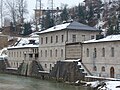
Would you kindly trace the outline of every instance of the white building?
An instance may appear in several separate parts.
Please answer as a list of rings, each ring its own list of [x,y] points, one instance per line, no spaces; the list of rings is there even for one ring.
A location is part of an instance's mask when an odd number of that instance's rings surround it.
[[[23,38],[19,40],[18,41],[14,46],[10,47],[8,47],[8,61],[10,65],[11,68],[18,68],[20,64],[24,61],[28,61],[26,60],[30,61],[34,60],[38,60],[38,54],[39,40],[38,38]]]
[[[94,40],[85,41],[83,44],[83,50],[82,61],[84,64],[93,75],[107,77],[116,78],[120,78],[120,35],[110,35],[112,36],[108,36],[105,38],[97,40],[93,39]]]
[[[97,37],[95,36],[101,31],[97,29],[80,23],[76,22],[70,22],[72,23],[67,23],[55,26],[46,30],[42,31],[38,33],[39,35],[39,42],[40,40],[39,47],[39,60],[41,64],[44,69],[44,70],[48,71],[52,69],[52,68],[56,62],[56,61],[70,59],[74,59],[74,58],[76,59],[80,58],[81,60],[81,44],[80,42],[87,40],[89,40]]]

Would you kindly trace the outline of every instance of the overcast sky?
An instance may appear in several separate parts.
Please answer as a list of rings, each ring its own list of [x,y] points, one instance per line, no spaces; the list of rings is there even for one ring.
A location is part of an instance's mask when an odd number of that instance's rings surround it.
[[[85,0],[53,0],[54,6],[54,8],[59,7],[61,7],[61,4],[68,4],[68,7],[71,7],[77,5]],[[35,6],[36,4],[36,0],[26,0],[27,2],[29,14],[27,14],[26,18],[27,16],[26,20],[31,20],[29,19],[33,18]],[[49,4],[51,0],[41,0],[43,9],[47,9],[47,7],[51,6]],[[0,21],[0,25],[1,27],[1,23]],[[39,1],[40,0],[38,0],[38,1]]]
[[[54,6],[54,8],[59,7],[60,7],[62,3],[64,4],[68,4],[68,7],[74,6],[80,4],[78,3],[85,1],[83,0],[53,0]],[[27,0],[28,5],[28,9],[30,12],[30,14],[33,13],[33,9],[35,9],[36,1],[37,0]],[[42,6],[44,9],[48,9],[46,8],[49,7],[49,2],[52,0],[41,0],[42,4]],[[38,1],[39,1],[40,0],[38,0]]]

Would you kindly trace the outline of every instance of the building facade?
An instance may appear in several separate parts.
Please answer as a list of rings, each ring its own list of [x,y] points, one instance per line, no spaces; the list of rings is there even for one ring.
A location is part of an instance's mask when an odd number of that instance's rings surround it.
[[[25,40],[23,44],[22,42],[24,41],[20,40],[22,41],[17,41],[19,42],[16,46],[8,47],[8,61],[10,65],[10,68],[18,68],[22,62],[27,61],[38,60],[38,49],[39,45],[33,40],[29,39],[26,39],[26,42]],[[22,44],[23,45],[19,45],[21,42]]]
[[[83,50],[82,61],[91,73],[96,76],[108,77],[115,78],[120,78],[120,52],[119,54],[120,50],[120,35],[110,35],[112,36],[107,36],[107,37],[102,39],[96,40],[85,41],[83,44]]]
[[[72,23],[67,23],[55,26],[46,30],[42,31],[38,33],[39,35],[39,42],[40,40],[39,47],[39,60],[41,64],[44,69],[44,70],[48,71],[52,69],[52,68],[56,62],[56,61],[70,59],[79,59],[77,58],[81,59],[81,44],[76,42],[81,42],[86,40],[90,40],[91,39],[96,38],[96,35],[99,34],[100,31],[95,28],[90,27],[77,22],[70,22]],[[72,51],[74,52],[71,52]]]

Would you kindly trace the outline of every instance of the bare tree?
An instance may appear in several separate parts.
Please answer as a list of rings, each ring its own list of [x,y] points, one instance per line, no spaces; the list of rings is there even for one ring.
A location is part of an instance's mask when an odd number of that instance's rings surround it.
[[[13,23],[14,29],[15,31],[16,29],[16,27],[17,23],[23,25],[24,21],[24,14],[28,13],[27,12],[27,7],[26,0],[6,0],[6,6],[8,10],[9,14],[9,16],[10,16]]]
[[[1,24],[1,28],[3,24],[3,0],[1,0],[0,3],[0,14]]]
[[[26,0],[18,0],[16,1],[17,3],[18,18],[20,19],[20,23],[23,24],[24,22],[24,15],[28,13]]]

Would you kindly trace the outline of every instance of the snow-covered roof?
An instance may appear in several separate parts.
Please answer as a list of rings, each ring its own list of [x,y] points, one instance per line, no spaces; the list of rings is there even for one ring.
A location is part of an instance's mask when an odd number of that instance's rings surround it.
[[[39,38],[19,38],[17,42],[16,42],[14,46],[8,47],[8,50],[11,49],[26,48],[35,48],[39,47]],[[35,40],[35,43],[34,44],[30,44],[30,42],[29,44],[30,40]]]
[[[38,32],[38,34],[46,33],[50,32],[63,30],[67,29],[72,30],[82,30],[95,31],[99,31],[97,28],[88,26],[89,25],[84,25],[84,24],[73,21],[74,22],[62,24],[54,26],[50,28],[43,31]]]
[[[8,50],[12,49],[16,49],[27,48],[38,48],[39,46],[39,45],[27,44],[29,45],[17,46],[8,47]]]
[[[94,39],[82,42],[85,43],[91,43],[104,42],[116,41],[120,41],[120,35],[112,35],[105,37],[106,38],[98,39],[99,40]]]

